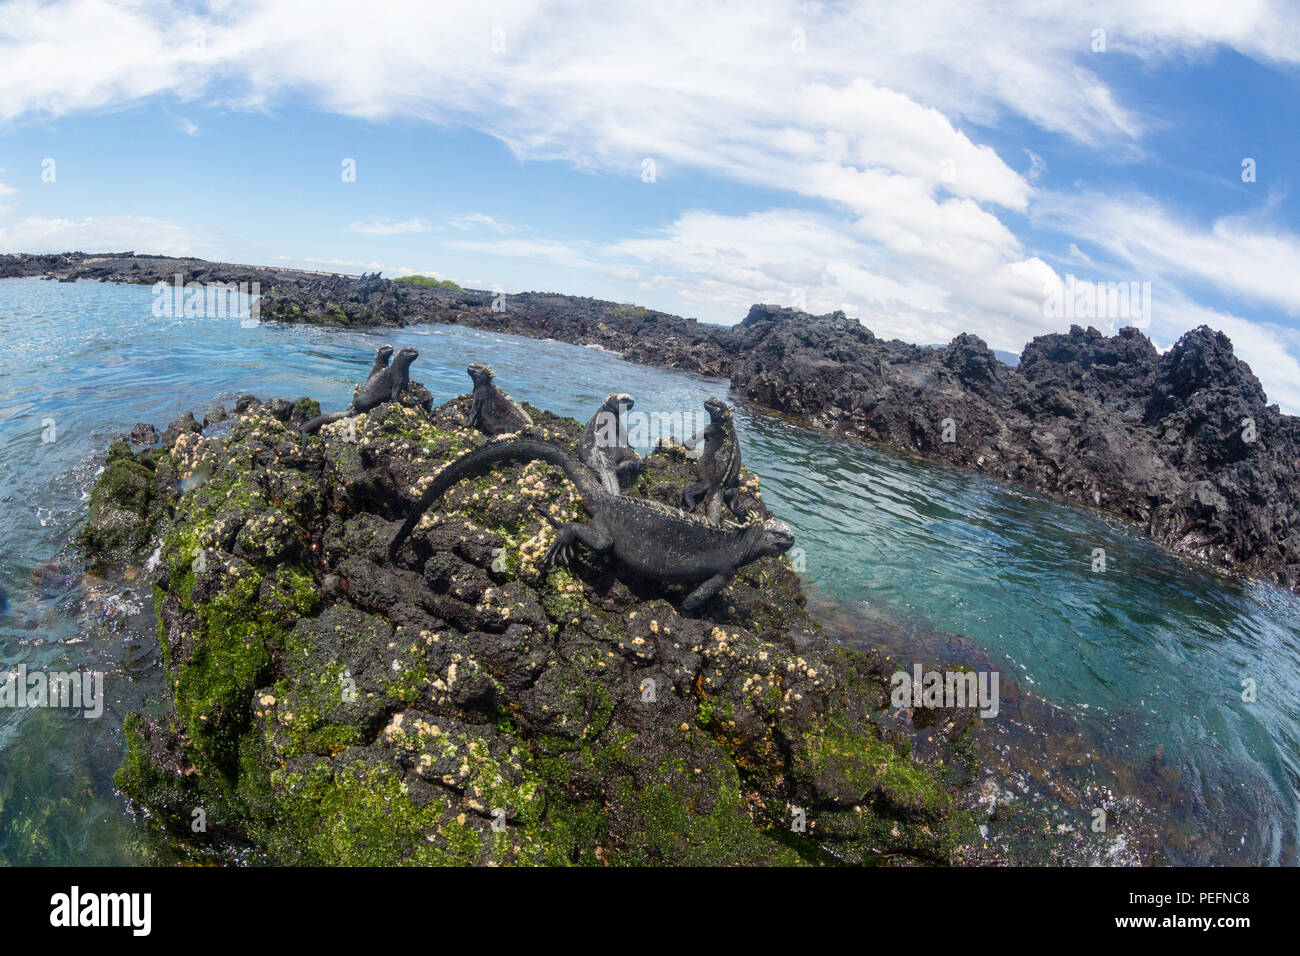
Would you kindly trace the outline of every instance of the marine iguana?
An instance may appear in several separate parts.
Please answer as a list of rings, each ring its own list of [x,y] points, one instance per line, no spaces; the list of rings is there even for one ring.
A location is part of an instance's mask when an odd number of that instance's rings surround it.
[[[471,406],[466,424],[489,436],[495,436],[519,431],[533,424],[531,417],[503,391],[493,383],[495,373],[489,366],[475,362],[466,369],[474,385]]]
[[[705,408],[710,417],[710,422],[703,431],[685,441],[686,447],[693,447],[703,441],[703,451],[697,463],[698,481],[686,487],[682,494],[682,502],[685,509],[694,513],[703,503],[706,518],[715,525],[721,522],[723,504],[735,511],[735,502],[739,492],[740,450],[731,411],[720,399],[710,397],[705,402]]]
[[[392,344],[383,344],[376,352],[374,363],[367,377],[367,381],[387,368],[394,351]]]
[[[624,415],[635,405],[631,395],[619,393],[607,396],[601,407],[588,422],[578,445],[579,459],[596,473],[606,490],[613,494],[620,494],[622,484],[634,482],[642,467],[640,456],[627,442]]]
[[[350,407],[342,412],[323,414],[307,422],[300,427],[301,446],[305,447],[307,435],[316,433],[323,425],[369,411],[385,402],[396,401],[402,391],[409,387],[409,367],[418,356],[418,350],[407,345],[397,352],[390,366],[369,378],[355,393]]]
[[[380,347],[376,352],[374,362],[368,375],[366,381],[368,381],[387,368],[394,350],[393,345],[385,344]],[[361,386],[354,387],[354,400],[359,390]]]
[[[598,553],[611,556],[624,568],[642,577],[666,583],[699,583],[682,602],[682,610],[693,611],[718,593],[740,568],[762,557],[784,553],[795,543],[787,525],[777,520],[755,521],[741,528],[725,529],[711,525],[695,516],[653,501],[610,494],[580,460],[558,445],[534,438],[504,437],[493,440],[447,465],[428,487],[389,544],[388,556],[394,563],[401,546],[425,513],[448,489],[460,481],[481,474],[492,466],[541,460],[561,470],[574,485],[592,519],[590,523],[566,522],[558,525],[558,536],[543,558],[545,567],[570,560],[574,545],[579,542]]]

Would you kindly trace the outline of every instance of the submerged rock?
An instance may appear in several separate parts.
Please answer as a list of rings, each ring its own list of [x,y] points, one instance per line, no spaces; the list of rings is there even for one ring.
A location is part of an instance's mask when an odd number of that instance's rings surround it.
[[[124,441],[118,440],[109,448],[103,468],[90,495],[88,522],[79,535],[79,545],[90,557],[106,563],[122,563],[145,546],[150,539],[161,512],[161,503],[156,472],[157,464],[152,448],[136,455]],[[140,433],[138,425],[133,435]]]
[[[766,558],[744,568],[716,598],[692,616],[676,609],[687,588],[633,579],[584,552],[570,568],[544,569],[539,562],[555,533],[542,512],[564,521],[584,514],[572,485],[545,463],[512,466],[455,487],[412,535],[412,566],[389,565],[385,545],[407,508],[437,469],[484,440],[463,425],[466,396],[426,412],[413,404],[390,404],[352,420],[354,431],[330,424],[300,452],[296,427],[308,405],[243,398],[220,438],[182,427],[164,448],[133,455],[116,447],[109,459],[143,471],[100,479],[101,513],[141,508],[131,541],[162,539],[153,580],[160,639],[172,693],[152,713],[131,716],[118,786],[179,843],[200,854],[232,849],[278,863],[608,864],[862,862],[883,857],[951,863],[979,838],[972,815],[956,806],[957,781],[939,761],[924,767],[883,737],[872,716],[888,704],[888,665],[870,656],[829,645],[806,610],[798,578],[785,558]],[[679,448],[652,453],[630,494],[672,503],[695,471]],[[582,426],[529,406],[536,429],[573,448]],[[205,476],[182,493],[172,493],[181,475]]]

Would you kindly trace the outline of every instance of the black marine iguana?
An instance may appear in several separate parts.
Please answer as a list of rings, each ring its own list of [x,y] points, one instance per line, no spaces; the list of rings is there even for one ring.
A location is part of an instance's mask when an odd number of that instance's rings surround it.
[[[385,370],[389,365],[391,357],[394,352],[393,346],[389,344],[384,344],[376,352],[374,362],[367,376],[366,382]],[[354,400],[361,386],[354,387]]]
[[[711,525],[693,515],[651,501],[610,494],[580,461],[557,444],[532,438],[507,437],[491,441],[446,466],[432,482],[390,542],[388,550],[390,561],[395,561],[401,546],[424,514],[453,485],[497,465],[543,460],[560,470],[574,484],[592,520],[587,524],[568,522],[558,525],[558,536],[543,558],[546,567],[569,560],[575,543],[580,542],[596,552],[612,556],[620,565],[639,576],[666,583],[701,583],[682,601],[682,610],[693,611],[718,593],[740,568],[760,558],[785,553],[794,543],[792,532],[784,523],[774,520],[756,521],[742,528],[725,529]]]
[[[374,363],[367,377],[367,382],[388,367],[391,358],[394,352],[394,347],[390,344],[383,344],[376,352]]]
[[[349,408],[341,412],[320,415],[300,426],[301,444],[304,448],[307,435],[316,433],[323,425],[369,411],[385,402],[396,401],[403,390],[409,387],[409,367],[418,356],[418,350],[407,345],[397,352],[390,366],[371,376],[356,392]]]
[[[502,390],[493,383],[494,371],[487,365],[476,363],[468,366],[467,371],[474,385],[471,405],[466,424],[489,436],[493,436],[516,432],[533,424],[531,417]]]
[[[596,473],[606,490],[613,494],[620,494],[622,484],[631,484],[642,469],[641,456],[628,444],[623,416],[633,407],[634,401],[630,395],[620,393],[607,396],[601,407],[588,422],[578,445],[579,459]]]
[[[710,423],[704,430],[684,443],[687,447],[693,447],[703,440],[703,451],[697,463],[698,481],[686,487],[681,495],[685,509],[694,512],[703,504],[706,518],[715,525],[721,522],[723,504],[735,510],[735,502],[739,492],[740,450],[731,411],[720,399],[710,397],[705,402],[705,408],[710,417]]]

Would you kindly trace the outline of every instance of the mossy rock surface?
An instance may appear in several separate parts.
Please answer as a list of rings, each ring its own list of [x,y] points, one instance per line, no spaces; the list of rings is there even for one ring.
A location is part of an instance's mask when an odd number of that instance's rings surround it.
[[[416,399],[325,427],[301,449],[296,425],[317,409],[309,402],[243,400],[217,436],[181,426],[163,447],[140,452],[116,446],[95,491],[101,516],[112,507],[138,516],[144,527],[113,546],[161,544],[153,572],[155,604],[170,693],[152,715],[133,716],[126,728],[129,751],[116,780],[123,791],[197,856],[296,864],[775,864],[953,860],[974,831],[943,768],[923,767],[882,738],[872,715],[882,704],[887,676],[869,657],[829,647],[806,610],[798,578],[786,558],[766,558],[747,567],[709,604],[690,616],[677,610],[687,589],[632,578],[585,552],[568,569],[542,566],[555,521],[586,516],[573,485],[544,463],[505,467],[455,487],[418,527],[398,566],[388,563],[385,544],[412,503],[441,466],[485,440],[464,426],[464,396],[429,411]],[[672,504],[695,470],[679,448],[656,451],[631,493]],[[574,447],[581,424],[530,408],[538,433]],[[200,807],[208,829],[191,826]]]

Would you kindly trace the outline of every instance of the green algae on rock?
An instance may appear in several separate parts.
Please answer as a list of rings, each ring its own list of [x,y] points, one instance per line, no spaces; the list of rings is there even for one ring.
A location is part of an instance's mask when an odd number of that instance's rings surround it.
[[[747,567],[695,616],[677,611],[686,589],[627,578],[583,554],[568,568],[546,569],[540,561],[555,533],[542,512],[559,521],[582,517],[573,485],[543,462],[505,468],[452,489],[409,539],[419,562],[409,569],[386,562],[387,539],[427,482],[446,463],[484,440],[464,426],[465,396],[428,412],[412,399],[325,428],[300,451],[296,426],[313,412],[308,403],[242,401],[219,435],[179,428],[160,449],[137,453],[116,444],[99,483],[84,546],[96,558],[159,541],[153,575],[159,637],[171,691],[153,712],[131,717],[118,787],[173,839],[199,857],[229,854],[282,864],[779,864],[877,861],[885,857],[953,863],[978,836],[944,767],[922,766],[882,737],[872,715],[887,703],[885,665],[824,641],[787,558],[765,558]],[[671,503],[696,475],[679,447],[656,450],[629,494]],[[580,423],[528,407],[537,432],[572,448],[581,434]]]
[[[81,533],[79,544],[84,551],[104,560],[123,560],[147,544],[158,518],[155,467],[152,454],[134,455],[124,440],[113,442],[106,456],[103,471],[98,477],[89,501],[89,521]]]

